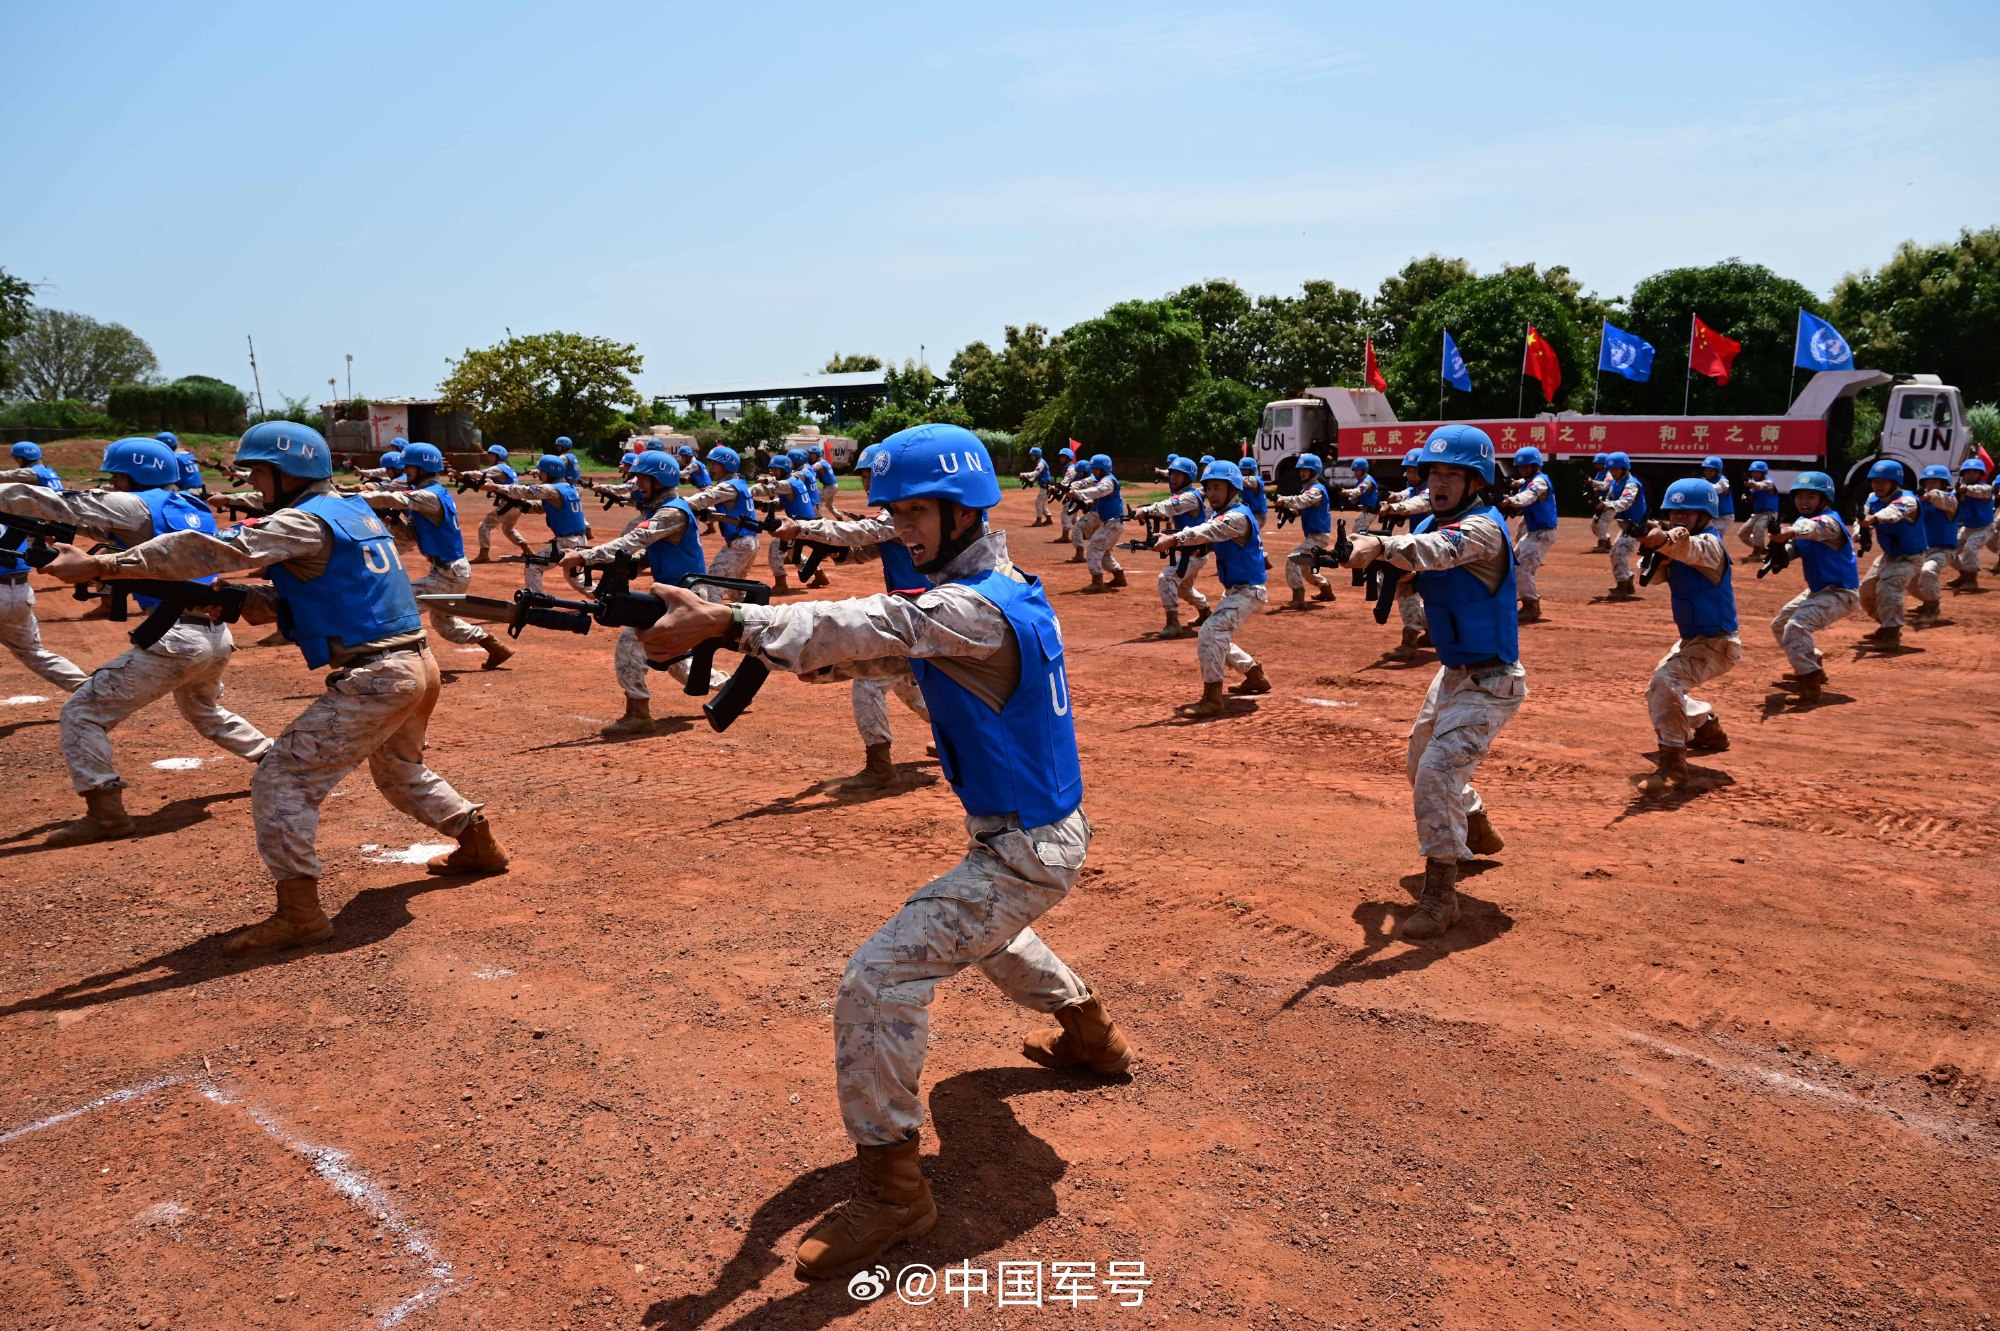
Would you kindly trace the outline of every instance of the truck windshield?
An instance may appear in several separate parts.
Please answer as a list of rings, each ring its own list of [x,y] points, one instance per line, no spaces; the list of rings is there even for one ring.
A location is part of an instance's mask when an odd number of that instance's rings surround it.
[[[1275,409],[1267,414],[1271,428],[1288,429],[1294,425],[1294,409],[1289,407],[1283,407]]]
[[[1936,396],[1929,394],[1906,394],[1901,403],[1900,418],[1906,420],[1928,420],[1932,419]]]

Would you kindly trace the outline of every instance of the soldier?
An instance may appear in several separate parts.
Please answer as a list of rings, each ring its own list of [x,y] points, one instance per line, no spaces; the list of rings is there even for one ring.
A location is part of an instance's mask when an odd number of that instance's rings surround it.
[[[1008,558],[1005,535],[985,528],[985,515],[1001,498],[985,447],[968,430],[934,423],[891,435],[872,463],[870,501],[886,506],[916,569],[936,584],[923,594],[766,606],[717,606],[673,588],[657,588],[669,611],[643,638],[656,655],[672,655],[719,635],[779,669],[803,675],[867,675],[894,658],[907,660],[930,707],[941,764],[967,814],[968,850],[958,865],[917,892],[849,961],[834,1010],[837,1084],[844,1122],[858,1149],[857,1193],[811,1231],[798,1250],[795,1271],[804,1278],[827,1278],[931,1229],[938,1215],[919,1164],[920,1086],[930,1006],[938,982],[975,965],[1018,1005],[1055,1016],[1058,1028],[1030,1034],[1022,1052],[1036,1062],[1114,1075],[1128,1068],[1132,1053],[1096,995],[1033,931],[1032,923],[1064,898],[1078,879],[1090,840],[1059,626],[1038,581],[1019,572]]]
[[[1214,550],[1224,597],[1212,613],[1203,601],[1196,653],[1203,681],[1203,695],[1190,714],[1199,720],[1224,715],[1226,669],[1244,674],[1244,679],[1227,691],[1241,695],[1268,694],[1272,687],[1260,663],[1233,642],[1234,634],[1267,602],[1267,576],[1258,521],[1239,497],[1243,473],[1239,467],[1226,461],[1211,461],[1201,474],[1205,501],[1211,516],[1204,521],[1197,506],[1194,521],[1181,523],[1161,536],[1156,546],[1170,553],[1182,547],[1207,547]]]
[[[562,466],[562,475],[558,479],[565,481],[574,486],[581,483],[582,475],[580,461],[574,451],[573,443],[568,436],[557,437],[551,451],[559,456]]]
[[[706,463],[714,468],[713,481],[688,498],[689,507],[698,513],[712,514],[723,544],[710,561],[710,571],[718,577],[746,580],[758,549],[761,524],[749,484],[740,477],[741,456],[733,449],[718,444],[710,453]]]
[[[1613,522],[1645,522],[1648,505],[1644,484],[1630,474],[1630,462],[1627,454],[1619,452],[1609,455],[1603,498],[1600,502],[1599,514]],[[1626,534],[1621,525],[1610,547],[1614,586],[1608,594],[1612,600],[1637,599],[1632,558],[1638,547],[1636,538]]]
[[[1760,560],[1767,550],[1771,532],[1778,525],[1781,506],[1781,496],[1776,483],[1769,478],[1769,464],[1761,458],[1749,463],[1746,487],[1749,493],[1750,514],[1736,534]]]
[[[1517,606],[1512,551],[1503,516],[1488,498],[1495,476],[1491,437],[1475,427],[1455,424],[1436,429],[1426,442],[1422,467],[1434,510],[1409,536],[1370,536],[1355,539],[1349,567],[1364,568],[1379,557],[1410,571],[1425,602],[1440,666],[1410,734],[1406,756],[1420,846],[1426,861],[1425,884],[1416,909],[1396,929],[1399,939],[1426,939],[1445,933],[1461,916],[1455,887],[1461,862],[1505,848],[1471,782],[1498,731],[1510,720],[1526,697],[1525,671],[1519,660]]]
[[[1819,701],[1826,679],[1822,655],[1817,648],[1814,633],[1853,613],[1859,607],[1859,573],[1855,546],[1844,521],[1834,507],[1836,491],[1829,474],[1811,470],[1797,476],[1790,492],[1799,515],[1797,522],[1774,530],[1772,540],[1792,544],[1801,562],[1806,590],[1783,606],[1771,622],[1772,634],[1792,665],[1797,698],[1803,705]]]
[[[1115,548],[1124,526],[1125,512],[1121,485],[1114,472],[1113,462],[1108,454],[1098,453],[1089,459],[1090,479],[1072,490],[1075,499],[1090,506],[1096,524],[1089,534],[1084,552],[1091,578],[1086,592],[1106,592],[1128,586],[1125,572],[1115,556]],[[1103,576],[1107,572],[1111,575],[1108,584]]]
[[[408,514],[416,548],[429,562],[428,574],[412,584],[413,596],[462,594],[469,589],[472,576],[452,492],[440,481],[446,465],[441,451],[428,443],[411,443],[402,452],[409,489],[400,491],[371,490],[360,496],[375,512]],[[446,640],[460,646],[477,646],[486,652],[482,670],[495,670],[515,653],[513,648],[484,628],[454,616],[435,602],[429,606],[430,627]]]
[[[1873,491],[1856,523],[1861,530],[1874,529],[1880,549],[1859,587],[1860,609],[1876,618],[1879,626],[1861,641],[1880,647],[1898,646],[1905,619],[1904,600],[1910,583],[1921,565],[1925,538],[1916,497],[1902,487],[1904,472],[1901,462],[1885,458],[1873,463],[1868,473]]]
[[[46,845],[65,846],[127,836],[135,826],[124,807],[110,730],[169,692],[183,716],[196,731],[227,752],[256,764],[264,757],[272,742],[255,726],[222,706],[222,676],[234,647],[232,636],[211,607],[188,609],[156,644],[131,648],[99,668],[73,691],[60,710],[60,745],[73,787],[87,805],[84,817],[51,832]],[[175,489],[181,468],[170,450],[155,439],[133,437],[114,442],[105,451],[101,469],[112,477],[109,489],[63,493],[24,484],[0,484],[0,513],[73,524],[127,549],[166,532],[216,532],[214,514],[198,500]],[[140,606],[150,612],[157,602],[139,597]]]
[[[1422,648],[1429,645],[1423,598],[1418,593],[1413,579],[1403,578],[1398,581],[1395,603],[1401,623],[1400,644],[1385,654],[1388,660],[1405,663],[1415,662]],[[1433,512],[1428,490],[1422,480],[1423,448],[1410,449],[1402,459],[1406,489],[1386,496],[1380,516],[1413,521]]]
[[[244,523],[221,538],[200,528],[168,532],[116,554],[94,556],[66,546],[46,572],[67,582],[120,578],[197,579],[269,568],[272,587],[251,584],[246,615],[259,623],[279,618],[313,670],[332,663],[325,690],[268,749],[252,779],[252,813],[259,853],[276,879],[277,908],[269,919],[228,939],[223,951],[233,954],[324,941],[334,931],[318,900],[319,860],[314,849],[320,806],[329,792],[365,760],[377,786],[396,809],[457,840],[457,848],[426,865],[431,873],[499,872],[508,861],[480,810],[424,765],[425,735],[440,692],[440,671],[427,645],[409,582],[383,524],[362,500],[332,493],[330,451],[319,432],[291,422],[266,422],[245,431],[235,456],[264,497],[267,516]]]
[[[675,450],[681,483],[699,490],[706,489],[713,484],[713,480],[705,465],[697,458],[695,446],[682,442]]]
[[[1077,462],[1074,448],[1065,447],[1057,452],[1060,469],[1059,483],[1066,488],[1057,512],[1060,523],[1060,534],[1050,542],[1059,544],[1071,541],[1073,516],[1067,493],[1067,488],[1077,482],[1082,474]]]
[[[35,612],[36,596],[29,582],[27,564],[14,551],[24,542],[8,534],[0,515],[0,643],[30,672],[67,693],[73,693],[89,676],[72,662],[44,646]],[[59,474],[42,465],[39,446],[25,442],[14,444],[11,453],[13,460],[22,464],[18,469],[0,472],[0,482],[41,486],[57,492],[63,488]]]
[[[1594,507],[1592,530],[1597,542],[1590,553],[1601,554],[1610,552],[1614,522],[1600,507],[1607,493],[1610,453],[1598,452],[1592,459],[1593,472],[1586,480],[1586,487]]]
[[[770,483],[756,487],[755,497],[769,501],[775,500],[787,518],[799,522],[812,520],[818,515],[810,486],[804,477],[794,474],[793,462],[787,454],[773,456],[769,464]],[[775,593],[789,591],[785,567],[791,544],[774,536],[768,548],[768,561]],[[815,588],[829,585],[824,569],[817,568],[813,579],[807,585]]]
[[[811,460],[810,469],[818,487],[818,514],[823,519],[833,519],[839,515],[834,501],[838,491],[838,474],[830,461],[822,453],[808,453]]]
[[[1526,624],[1542,621],[1537,574],[1554,542],[1557,529],[1556,502],[1549,479],[1543,471],[1543,454],[1534,447],[1519,448],[1514,457],[1515,475],[1513,492],[1496,500],[1496,504],[1503,512],[1522,515],[1523,524],[1513,546],[1520,600],[1519,623]]]
[[[1188,551],[1180,558],[1168,558],[1158,578],[1158,592],[1166,620],[1160,636],[1168,640],[1192,636],[1210,617],[1209,599],[1195,585],[1207,566],[1209,552],[1205,542],[1190,542]],[[1187,530],[1201,524],[1205,515],[1203,492],[1196,482],[1197,468],[1193,459],[1176,457],[1168,467],[1169,496],[1164,500],[1131,511],[1135,518],[1171,521],[1175,530]],[[1194,630],[1183,626],[1178,608],[1184,600],[1198,611]]]
[[[1077,498],[1076,489],[1089,484],[1092,480],[1088,457],[1076,456],[1068,472],[1069,491],[1065,501],[1065,512],[1068,518],[1067,536],[1073,547],[1073,554],[1067,562],[1073,564],[1088,563],[1084,548],[1101,523],[1093,507]]]
[[[1333,602],[1335,593],[1330,582],[1311,561],[1312,551],[1329,549],[1332,537],[1331,505],[1327,487],[1321,482],[1322,464],[1316,454],[1304,453],[1298,459],[1295,466],[1302,488],[1292,496],[1278,495],[1270,501],[1280,508],[1297,514],[1302,533],[1301,542],[1287,557],[1285,574],[1291,597],[1289,606],[1278,608],[1302,611],[1307,608],[1305,585],[1308,578],[1318,589],[1313,598],[1317,602]]]
[[[574,484],[567,479],[568,465],[560,455],[545,454],[538,458],[535,469],[539,480],[533,483],[508,484],[491,482],[484,474],[475,480],[474,488],[491,495],[540,505],[552,537],[551,553],[585,548],[590,544],[582,499]],[[542,592],[544,583],[543,565],[529,563],[524,566],[524,582],[529,591]],[[580,572],[568,572],[569,584],[580,593],[588,594],[590,590],[582,581]]]
[[[1959,482],[1956,488],[1958,503],[1956,518],[1958,574],[1949,585],[1956,591],[1976,591],[1980,567],[1978,557],[1981,548],[1991,543],[1996,533],[1995,520],[1994,486],[1988,480],[1986,463],[1975,454],[1965,459],[1959,466]]]
[[[475,564],[490,563],[492,534],[496,529],[524,555],[531,552],[531,547],[515,530],[524,509],[516,502],[497,500],[482,519],[477,531],[478,554],[471,562]],[[507,449],[497,444],[488,447],[484,452],[494,460],[480,475],[486,483],[496,486],[513,485],[518,481],[518,475],[509,463]]]
[[[405,439],[398,437],[393,439],[390,448],[378,457],[379,467],[372,468],[352,467],[354,474],[361,482],[389,482],[402,479],[402,468],[401,450],[408,445]]]
[[[1715,486],[1706,480],[1689,478],[1674,482],[1666,491],[1661,507],[1664,524],[1655,523],[1640,541],[1641,547],[1665,558],[1673,618],[1681,636],[1653,672],[1646,699],[1658,744],[1657,771],[1636,780],[1641,790],[1653,795],[1682,787],[1689,779],[1687,751],[1722,752],[1730,745],[1711,704],[1692,698],[1689,690],[1733,670],[1742,657],[1730,561],[1721,536],[1721,520]]]
[[[1381,501],[1379,484],[1371,473],[1370,464],[1366,458],[1357,458],[1350,465],[1350,470],[1359,478],[1354,486],[1340,489],[1344,498],[1355,503],[1360,511],[1352,529],[1353,536],[1371,532]]]
[[[1019,476],[1023,484],[1035,490],[1035,517],[1030,526],[1038,527],[1049,525],[1050,519],[1048,502],[1051,471],[1040,447],[1031,447],[1029,451],[1030,469]]]
[[[1942,464],[1925,466],[1920,476],[1919,508],[1924,540],[1924,549],[1915,583],[1919,605],[1912,622],[1919,627],[1935,626],[1939,618],[1943,570],[1955,566],[1957,558],[1956,519],[1959,500],[1953,489],[1950,469]]]
[[[1702,466],[1703,478],[1715,488],[1718,509],[1716,525],[1719,531],[1724,529],[1735,520],[1735,509],[1733,495],[1724,460],[1718,456],[1711,456],[1704,459]]]

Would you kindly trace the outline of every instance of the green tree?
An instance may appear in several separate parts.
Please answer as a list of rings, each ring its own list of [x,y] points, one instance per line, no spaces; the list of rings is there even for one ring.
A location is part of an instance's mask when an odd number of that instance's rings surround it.
[[[1601,319],[1609,316],[1618,303],[1584,291],[1581,282],[1573,277],[1567,265],[1558,265],[1542,270],[1532,263],[1503,265],[1502,274],[1523,276],[1539,281],[1567,310],[1578,327],[1587,330],[1598,325]]]
[[[1240,455],[1242,442],[1254,437],[1264,401],[1264,394],[1234,379],[1211,377],[1195,384],[1168,417],[1162,442],[1172,451],[1195,458],[1207,453],[1232,459]]]
[[[1848,275],[1834,289],[1832,319],[1852,345],[1858,367],[1898,373],[1933,373],[1959,388],[1966,402],[2000,399],[2000,226],[1976,231],[1962,230],[1955,241],[1925,247],[1906,241],[1880,270]]]
[[[884,362],[878,357],[866,354],[844,354],[835,352],[819,372],[825,374],[857,373],[880,370]],[[842,413],[851,421],[866,417],[881,405],[882,400],[878,395],[846,397]],[[833,414],[835,405],[831,398],[814,396],[807,399],[805,408],[814,415],[825,416]]]
[[[18,370],[9,348],[14,338],[26,330],[33,304],[34,285],[0,268],[0,398],[12,393],[18,378]]]
[[[35,308],[29,312],[23,327],[9,342],[9,353],[22,394],[45,402],[72,399],[104,402],[114,385],[148,382],[158,370],[157,360],[146,342],[122,324],[105,323],[78,313]]]
[[[1525,328],[1532,322],[1558,355],[1563,377],[1554,408],[1588,406],[1587,344],[1567,305],[1538,277],[1515,271],[1462,281],[1416,311],[1393,360],[1385,368],[1391,402],[1403,420],[1429,420],[1437,418],[1441,334],[1447,326],[1466,361],[1474,388],[1471,394],[1450,390],[1445,412],[1453,419],[1512,417],[1518,406],[1530,414],[1544,409],[1540,386],[1532,383],[1520,394]]]
[[[1648,277],[1635,286],[1621,325],[1655,346],[1651,381],[1637,384],[1615,375],[1603,375],[1600,409],[1608,413],[1678,414],[1685,399],[1696,414],[1778,413],[1787,407],[1798,308],[1824,315],[1826,307],[1809,289],[1760,265],[1733,258],[1716,264],[1672,269]],[[1705,377],[1695,377],[1690,393],[1686,377],[1689,355],[1691,316],[1697,314],[1710,327],[1742,344],[1726,386]],[[1593,331],[1590,366],[1594,368],[1596,338]]]
[[[1310,387],[1338,384],[1344,378],[1358,385],[1362,371],[1364,343],[1369,331],[1367,302],[1361,294],[1323,279],[1305,282],[1298,297],[1261,296],[1241,323],[1249,348],[1248,382],[1269,397],[1288,396]]]
[[[1383,280],[1368,311],[1379,360],[1385,362],[1400,348],[1405,331],[1419,310],[1458,284],[1476,276],[1472,266],[1461,258],[1447,258],[1433,254],[1407,262],[1402,269]]]
[[[947,376],[959,401],[982,427],[1011,431],[1017,430],[1029,413],[1053,398],[1061,386],[1060,339],[1050,342],[1045,326],[1030,323],[1024,327],[1006,326],[1003,350],[996,353],[982,341],[970,344],[953,357]]]
[[[1241,381],[1249,379],[1252,373],[1253,345],[1245,322],[1254,307],[1251,298],[1234,282],[1222,279],[1211,279],[1204,282],[1190,285],[1170,295],[1168,299],[1192,316],[1201,326],[1207,364],[1212,374]]]
[[[1149,453],[1158,449],[1168,418],[1193,386],[1205,377],[1201,326],[1176,304],[1165,300],[1124,302],[1067,330],[1062,340],[1065,388],[1049,406],[1056,409],[1038,424],[1041,434],[1064,422],[1066,430],[1098,452]],[[1024,447],[1041,439],[1022,439]]]
[[[619,407],[636,407],[641,400],[631,377],[641,371],[644,359],[633,345],[573,333],[553,332],[514,337],[484,350],[468,349],[460,359],[448,363],[450,372],[439,390],[445,402],[472,411],[477,425],[488,434],[504,434],[530,447],[541,447],[560,434],[583,440],[597,440],[619,423]]]
[[[757,447],[777,448],[787,436],[797,431],[805,421],[796,401],[786,400],[775,409],[763,402],[755,401],[746,404],[741,415],[725,427],[728,444],[743,454]]]

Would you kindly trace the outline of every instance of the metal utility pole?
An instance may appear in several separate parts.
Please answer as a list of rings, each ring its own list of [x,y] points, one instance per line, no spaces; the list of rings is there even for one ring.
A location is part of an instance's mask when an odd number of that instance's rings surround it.
[[[259,415],[265,414],[265,407],[254,349],[254,339],[246,333],[246,342],[249,347],[249,354],[250,364],[253,371],[253,383],[257,394]]]
[[[352,371],[353,355],[349,353],[345,355],[346,367],[347,399],[353,401],[352,378]]]

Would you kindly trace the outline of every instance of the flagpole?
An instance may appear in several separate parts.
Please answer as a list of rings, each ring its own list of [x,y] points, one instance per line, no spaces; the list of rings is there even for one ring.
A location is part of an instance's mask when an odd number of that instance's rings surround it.
[[[1444,350],[1445,342],[1448,338],[1448,325],[1441,329],[1440,366],[1440,384],[1438,418],[1441,424],[1445,418],[1446,381],[1444,376],[1445,364]]]
[[[1690,319],[1690,342],[1689,361],[1684,386],[1684,404],[1683,415],[1688,416],[1691,398],[1691,386],[1694,375],[1694,368],[1692,364],[1692,357],[1695,346],[1696,313],[1691,310]]]
[[[1592,416],[1598,414],[1598,401],[1601,388],[1601,381],[1602,361],[1604,357],[1604,348],[1605,330],[1608,325],[1608,317],[1601,316],[1600,341],[1600,353],[1596,368],[1593,391],[1593,407]]]
[[[1803,330],[1803,318],[1798,321],[1798,327],[1795,331],[1795,338],[1794,361],[1790,373],[1786,408],[1788,412],[1796,390],[1797,354],[1800,342],[1799,335]],[[1799,312],[1803,315],[1803,309]]]
[[[1524,400],[1528,330],[1532,325],[1528,322],[1524,327],[1524,340],[1523,353],[1517,376],[1517,404],[1516,419],[1521,418],[1524,405]]]

